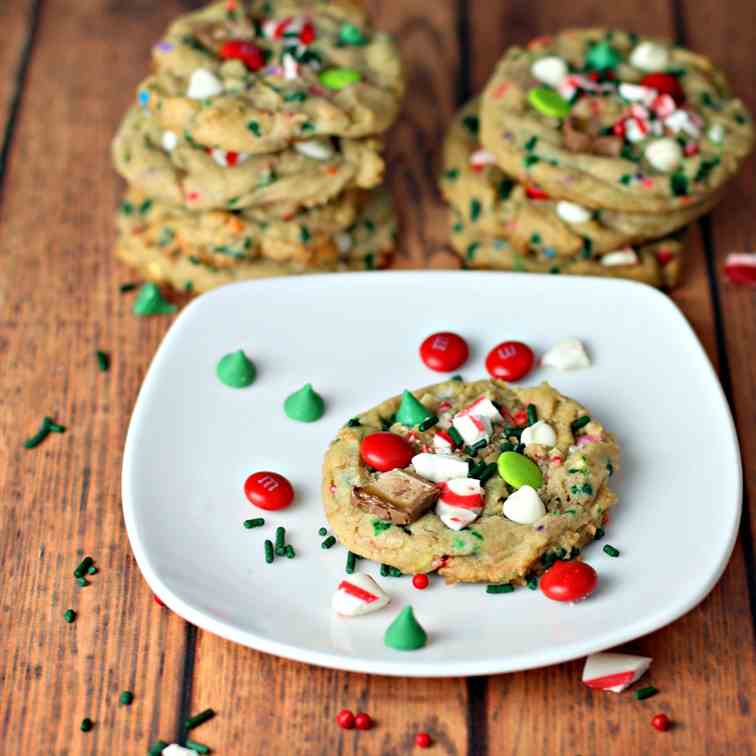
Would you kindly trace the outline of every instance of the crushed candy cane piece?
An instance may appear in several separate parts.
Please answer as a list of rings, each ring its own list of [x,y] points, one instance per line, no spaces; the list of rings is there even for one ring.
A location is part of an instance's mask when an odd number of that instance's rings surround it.
[[[313,159],[321,161],[329,160],[333,156],[334,152],[333,148],[328,141],[314,139],[295,143],[294,147],[300,154]]]
[[[538,444],[551,448],[556,444],[557,438],[556,434],[552,426],[543,420],[540,420],[523,430],[521,436],[521,443],[526,445],[533,444]]]
[[[577,339],[569,339],[560,342],[550,349],[543,356],[541,362],[543,366],[552,367],[561,370],[570,370],[590,367],[591,363],[590,359],[582,342]]]
[[[629,57],[629,61],[631,65],[644,71],[657,71],[665,69],[667,67],[669,56],[667,49],[657,43],[649,41],[644,41],[636,46]]]
[[[455,444],[450,434],[443,430],[441,430],[436,432],[433,438],[433,448],[439,453],[450,453],[455,449]]]
[[[427,453],[421,453],[412,457],[412,464],[417,474],[435,483],[442,483],[457,478],[465,478],[469,471],[469,465],[466,461],[453,456]]]
[[[610,267],[629,265],[633,265],[638,263],[638,257],[636,252],[630,248],[626,248],[624,249],[610,252],[602,256],[600,260],[601,264],[605,266]]]
[[[652,658],[618,653],[598,653],[587,657],[582,676],[583,683],[589,687],[619,693],[623,691],[639,679],[648,669],[652,661]]]
[[[651,104],[651,108],[657,117],[663,119],[669,116],[676,111],[677,106],[671,95],[665,93],[657,96]]]
[[[452,421],[453,426],[461,435],[466,445],[471,446],[481,441],[490,439],[491,431],[491,421],[486,417],[482,417],[474,415],[462,415],[458,414]]]
[[[473,168],[481,168],[487,165],[494,164],[496,163],[496,159],[493,153],[481,148],[473,152],[470,157],[470,163]]]
[[[536,79],[552,87],[557,88],[563,81],[568,73],[568,67],[565,61],[561,58],[557,56],[547,56],[534,61],[530,70],[532,76]]]
[[[187,91],[187,97],[198,100],[205,99],[220,94],[223,90],[223,83],[210,71],[204,68],[200,68],[193,71]]]
[[[579,204],[567,201],[559,201],[556,207],[556,211],[559,217],[566,222],[573,224],[579,224],[584,223],[590,220],[592,215],[590,210]]]
[[[221,167],[233,167],[245,161],[249,158],[249,154],[241,152],[233,152],[227,151],[217,148],[213,148],[210,153],[214,161]]]
[[[675,170],[679,165],[683,157],[682,149],[679,143],[674,139],[667,137],[651,141],[646,147],[644,153],[646,159],[653,168],[658,171],[664,173],[669,173]]]
[[[756,285],[756,253],[734,253],[728,255],[725,261],[725,274],[731,283]]]
[[[436,505],[435,513],[446,526],[455,531],[459,531],[477,519],[483,508],[482,488],[479,480],[470,478],[461,478],[449,481],[443,484],[441,495]]]
[[[684,132],[695,139],[700,136],[700,125],[697,119],[690,112],[683,109],[677,109],[664,119],[664,125],[675,133]]]
[[[488,397],[481,396],[474,402],[461,410],[457,416],[473,415],[477,417],[485,418],[493,422],[501,422],[503,419],[499,411],[493,403]]]
[[[542,518],[546,513],[546,508],[536,490],[528,485],[523,485],[508,496],[503,505],[503,513],[506,518],[518,524],[532,524]]]
[[[372,577],[365,574],[357,573],[341,580],[332,599],[332,608],[337,614],[347,617],[361,616],[382,608],[390,602],[390,598]]]
[[[629,102],[639,102],[648,106],[652,104],[657,97],[657,91],[651,88],[635,84],[625,83],[621,83],[618,88],[618,92],[622,98]]]

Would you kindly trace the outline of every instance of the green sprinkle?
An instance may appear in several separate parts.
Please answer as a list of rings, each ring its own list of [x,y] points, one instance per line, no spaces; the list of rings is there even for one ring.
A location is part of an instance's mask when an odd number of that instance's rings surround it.
[[[248,123],[247,126],[248,130],[253,133],[257,137],[261,137],[261,131],[260,126],[258,122],[253,120]]]
[[[455,446],[461,446],[463,443],[463,439],[460,433],[455,427],[451,426],[447,431],[453,442]],[[459,379],[453,378],[450,380],[461,380],[461,376]]]
[[[509,426],[511,427],[505,427],[504,432],[505,437],[514,437],[518,439],[520,438],[523,430],[523,428],[515,427]]]
[[[90,556],[85,556],[73,572],[74,577],[79,578],[83,577],[86,573],[90,566],[94,565],[94,559]]]
[[[458,222],[454,224],[453,223],[452,230],[454,233],[461,233],[464,229],[464,224],[460,222]]]
[[[390,570],[389,566],[385,564],[381,564],[380,569],[380,575],[384,577],[385,577],[389,576],[390,572]]]
[[[459,178],[460,174],[459,169],[450,169],[446,171],[443,175],[445,179],[450,181],[454,181]]]
[[[471,134],[476,135],[479,133],[480,125],[480,121],[478,117],[474,115],[468,115],[463,118],[462,122],[464,126]]]
[[[694,178],[695,182],[700,182],[706,180],[711,172],[720,162],[720,158],[716,156],[712,158],[702,160]]]
[[[87,574],[92,575],[98,574],[98,570],[96,566],[92,565],[87,570]]]
[[[138,211],[141,216],[147,214],[153,205],[153,201],[150,199],[145,199],[140,205]]]
[[[212,753],[210,749],[207,745],[191,740],[186,740],[186,747],[198,753],[203,754],[207,754]]]
[[[589,423],[590,423],[591,419],[589,416],[581,416],[571,423],[571,430],[573,434],[575,434]]]
[[[527,407],[527,412],[528,422],[530,426],[536,423],[538,419],[537,410],[536,406],[533,404],[529,404]]]
[[[266,539],[264,542],[264,546],[265,562],[271,564],[274,560],[274,549],[272,541]]]
[[[303,244],[307,244],[311,239],[311,234],[307,226],[301,225],[299,231],[300,240]]]
[[[328,531],[327,530],[325,527],[321,527],[318,531],[319,536],[324,537],[326,536]]]
[[[625,186],[629,185],[632,181],[634,177],[630,174],[624,174],[619,178],[619,182]]]
[[[103,372],[108,372],[110,365],[110,359],[109,354],[100,350],[96,350],[96,357],[98,364],[99,370]]]
[[[89,581],[87,581],[85,577],[80,577],[76,579],[77,583],[80,587],[86,587],[90,585]]]
[[[91,731],[94,725],[93,721],[89,718],[85,718],[81,721],[80,728],[82,732],[87,732]]]
[[[480,242],[473,242],[466,247],[465,256],[468,261],[473,261],[477,252],[480,247]]]
[[[290,559],[295,558],[296,554],[293,546],[289,544],[285,546],[285,556]]]
[[[162,752],[169,745],[165,741],[157,740],[149,747],[148,754],[150,756],[161,756]]]
[[[302,91],[291,91],[293,92],[288,92],[283,95],[283,100],[286,102],[304,102],[307,98],[307,94]]]
[[[331,548],[336,542],[336,538],[333,536],[328,536],[321,544],[321,548],[326,550]]]
[[[304,133],[313,133],[316,129],[315,125],[311,122],[308,121],[303,123],[300,127],[300,131]]]
[[[64,612],[63,618],[68,624],[72,623],[76,620],[77,614],[73,609],[69,609]]]
[[[537,590],[538,586],[538,579],[537,577],[533,577],[527,581],[527,585],[528,589],[533,590]]]
[[[321,71],[318,75],[318,79],[323,86],[333,91],[339,91],[362,80],[362,74],[355,69],[344,67],[332,67]]]
[[[599,540],[601,538],[605,535],[605,531],[602,527],[598,527],[595,532],[594,537],[595,540]]]
[[[488,481],[497,471],[497,464],[492,462],[487,464],[485,468],[478,478],[480,480],[481,486],[484,486]]]
[[[49,434],[50,430],[47,424],[43,420],[43,423],[39,430],[31,437],[24,442],[24,447],[27,449],[32,449],[39,445]]]
[[[361,424],[359,419],[355,417],[355,418],[350,419],[347,423],[348,428],[349,427],[359,427]]]
[[[50,417],[45,417],[44,421],[47,425],[48,429],[52,432],[57,433],[63,433],[66,431],[66,427],[62,425],[55,423]]]
[[[402,577],[402,572],[399,568],[393,567],[389,567],[389,576],[394,577]]]
[[[516,183],[513,180],[505,178],[500,181],[497,189],[499,198],[502,200],[508,199]]]
[[[248,519],[243,522],[243,527],[246,529],[250,529],[259,527],[265,524],[264,518],[254,518],[252,519]]]
[[[614,547],[606,543],[603,548],[603,552],[609,556],[615,558],[620,555],[620,551]]]
[[[418,427],[419,431],[426,431],[438,423],[438,416],[432,415],[422,422]]]
[[[127,690],[120,693],[119,698],[119,702],[123,705],[129,706],[134,700],[134,694],[130,691]]]
[[[462,382],[463,378],[461,374],[454,374],[449,380],[460,382]],[[449,430],[449,434],[455,439],[455,435],[450,431],[455,430],[456,433],[456,429],[450,428]],[[456,436],[461,439],[461,435],[460,437],[457,431]]]
[[[392,524],[391,522],[384,521],[376,519],[372,523],[373,527],[374,535],[377,535],[382,532],[391,528]]]
[[[670,177],[670,188],[674,196],[686,196],[688,193],[688,180],[686,176],[683,172],[679,171],[674,173]]]
[[[470,208],[469,213],[471,221],[476,221],[480,217],[482,209],[482,205],[479,199],[473,198],[470,202]]]
[[[135,282],[127,282],[119,285],[119,291],[122,293],[126,293],[134,290],[140,285]]]
[[[648,686],[635,691],[634,695],[637,700],[644,700],[648,698],[653,696],[658,693],[658,689],[653,686]]]
[[[535,147],[539,139],[535,136],[532,136],[524,145],[524,149],[528,151],[532,151]]]
[[[507,441],[507,442],[502,443],[500,446],[500,451],[503,452],[510,452],[515,450],[515,445]]]
[[[134,208],[133,204],[128,201],[123,201],[119,207],[119,211],[123,214],[127,216],[133,214]]]
[[[581,487],[581,492],[586,495],[590,495],[589,496],[593,494],[593,489],[590,483],[584,483]]]
[[[174,313],[177,309],[176,306],[165,301],[158,287],[155,283],[150,282],[143,285],[139,291],[134,301],[132,309],[134,314],[138,316],[150,316],[160,314]]]
[[[196,727],[213,718],[215,714],[214,710],[212,708],[208,708],[189,718],[185,722],[185,727],[188,731]]]
[[[514,587],[510,584],[492,584],[487,586],[486,593],[491,594],[499,594],[510,593],[514,592]]]
[[[276,528],[275,541],[275,552],[277,556],[285,556],[285,528],[281,526]]]
[[[535,155],[530,154],[523,157],[523,164],[525,168],[529,168],[534,165],[540,161],[539,157]]]
[[[471,535],[481,541],[485,540],[484,539],[484,536],[480,533],[478,531],[474,530],[470,530]]]
[[[345,570],[347,574],[353,574],[355,569],[356,563],[356,555],[350,551],[347,554]]]

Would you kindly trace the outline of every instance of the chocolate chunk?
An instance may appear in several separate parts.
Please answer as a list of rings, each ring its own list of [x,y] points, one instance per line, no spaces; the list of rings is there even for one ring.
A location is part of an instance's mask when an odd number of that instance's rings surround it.
[[[407,525],[416,521],[434,505],[440,493],[439,488],[433,484],[417,476],[402,470],[394,470],[382,474],[375,480],[363,487],[354,487],[352,493],[352,500],[355,505],[383,520],[391,521],[394,525]]]

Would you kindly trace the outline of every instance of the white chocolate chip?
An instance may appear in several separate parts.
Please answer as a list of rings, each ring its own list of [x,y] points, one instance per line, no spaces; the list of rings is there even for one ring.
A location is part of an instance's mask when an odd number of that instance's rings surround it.
[[[309,158],[321,161],[329,160],[333,156],[334,152],[333,148],[328,141],[314,139],[294,143],[296,151]]]
[[[556,208],[556,212],[561,219],[572,224],[579,224],[587,222],[591,219],[591,211],[579,204],[567,201],[558,201]]]
[[[420,453],[412,458],[412,464],[417,474],[433,482],[438,483],[449,481],[456,478],[466,478],[469,471],[469,465],[466,461],[450,455],[426,453]]]
[[[657,91],[651,88],[639,85],[627,83],[621,83],[618,88],[619,95],[628,102],[639,102],[645,105],[649,105],[657,98]]]
[[[669,60],[669,54],[666,48],[657,43],[649,41],[644,41],[637,45],[632,52],[629,58],[630,64],[635,67],[644,71],[660,71],[666,68]]]
[[[636,252],[630,248],[610,252],[602,256],[600,260],[601,264],[608,267],[613,267],[629,265],[633,265],[638,263],[638,257]]]
[[[203,68],[199,68],[192,74],[187,92],[187,96],[192,99],[201,100],[220,94],[223,90],[223,83],[210,71]]]
[[[663,173],[669,173],[673,171],[680,165],[683,155],[681,147],[676,140],[669,137],[665,137],[650,142],[646,147],[644,153],[646,159],[651,166],[656,170]]]
[[[551,425],[544,421],[540,420],[523,430],[521,436],[521,443],[526,445],[533,444],[537,444],[551,448],[556,444],[557,438],[556,434]]]
[[[161,752],[163,756],[196,756],[196,752],[190,749],[182,747],[178,744],[174,743],[169,745],[165,748]]]
[[[723,143],[725,134],[724,127],[719,123],[714,123],[709,129],[707,133],[708,139],[712,142],[719,145]]]
[[[568,74],[568,68],[566,63],[562,58],[555,56],[548,56],[535,61],[531,67],[531,73],[534,78],[555,88],[559,86]]]
[[[364,615],[375,611],[387,605],[390,601],[389,597],[371,576],[360,573],[355,573],[347,576],[340,582],[336,591],[333,596],[331,605],[334,612],[341,616],[351,617]]]
[[[589,357],[582,342],[576,339],[569,339],[559,343],[547,351],[543,356],[541,361],[543,366],[552,367],[561,370],[570,370],[590,367],[591,362]]]
[[[168,152],[172,152],[176,148],[178,140],[177,136],[174,132],[166,130],[162,133],[161,141],[163,149]]]
[[[508,496],[503,505],[503,514],[510,520],[519,524],[532,524],[542,518],[546,513],[545,507],[541,499],[535,489],[528,485],[524,485]]]

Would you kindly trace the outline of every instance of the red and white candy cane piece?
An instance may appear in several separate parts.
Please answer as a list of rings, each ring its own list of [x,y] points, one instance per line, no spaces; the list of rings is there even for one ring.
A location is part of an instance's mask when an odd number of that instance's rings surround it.
[[[475,521],[481,513],[483,505],[482,488],[478,479],[462,478],[443,483],[441,495],[435,509],[437,515],[448,528],[458,531]]]
[[[480,148],[473,152],[470,157],[470,164],[474,171],[480,171],[487,165],[495,164],[496,160],[495,156],[490,152],[482,148]]]
[[[471,446],[485,439],[490,439],[491,435],[491,421],[486,417],[481,417],[474,415],[464,415],[458,414],[452,421],[454,427],[460,434],[466,445]]]
[[[589,656],[586,660],[582,677],[583,683],[589,687],[619,693],[623,691],[639,679],[648,669],[652,661],[652,658],[618,653],[599,653]]]
[[[471,415],[482,418],[486,418],[492,422],[501,422],[503,419],[500,413],[489,397],[481,396],[471,404],[464,408],[458,413],[457,417]]]
[[[417,474],[435,483],[441,483],[458,478],[465,478],[469,471],[469,465],[467,461],[451,455],[435,454],[423,452],[413,457],[412,464]]]
[[[728,255],[725,262],[725,274],[731,283],[756,285],[756,253],[741,253]]]
[[[359,616],[376,611],[387,605],[390,601],[389,597],[371,576],[364,574],[353,574],[341,580],[332,599],[332,609],[341,616],[350,617]]]
[[[456,445],[451,435],[447,432],[443,430],[438,430],[433,437],[433,447],[435,451],[442,454],[446,453],[446,454],[450,453],[455,449]]]

